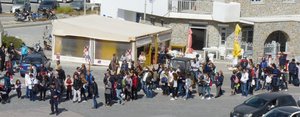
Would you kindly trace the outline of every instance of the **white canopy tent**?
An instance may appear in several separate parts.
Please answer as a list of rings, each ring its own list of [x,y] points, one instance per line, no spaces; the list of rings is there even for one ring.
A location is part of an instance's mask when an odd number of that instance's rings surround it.
[[[54,39],[53,44],[53,59],[57,59],[56,55],[61,54],[59,58],[65,60],[70,60],[76,62],[82,62],[83,57],[69,57],[73,55],[62,55],[65,46],[63,42],[64,38],[73,38],[77,37],[84,41],[89,40],[89,50],[91,57],[92,62],[95,58],[95,50],[99,49],[95,43],[98,41],[120,43],[125,43],[130,45],[132,54],[131,55],[133,60],[136,60],[136,51],[137,47],[140,47],[153,42],[153,38],[157,36],[159,42],[171,40],[171,33],[172,33],[171,29],[167,28],[154,26],[132,22],[115,19],[104,17],[97,15],[88,15],[82,16],[72,18],[62,19],[57,20],[53,21],[53,31],[52,31]],[[55,42],[59,40],[59,37],[61,42]],[[100,63],[95,61],[92,63]],[[68,45],[69,43],[65,44]],[[107,62],[104,63],[107,64]]]

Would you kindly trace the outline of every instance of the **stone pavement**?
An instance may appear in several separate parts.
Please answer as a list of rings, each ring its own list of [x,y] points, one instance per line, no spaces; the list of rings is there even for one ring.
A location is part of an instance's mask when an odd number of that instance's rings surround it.
[[[201,98],[194,93],[193,99],[184,100],[180,98],[174,101],[170,101],[170,97],[161,95],[161,91],[154,91],[158,94],[153,98],[147,98],[143,96],[143,92],[139,92],[140,99],[134,101],[126,102],[125,105],[114,104],[112,107],[107,107],[103,106],[104,100],[104,87],[102,82],[103,78],[103,74],[107,67],[101,66],[92,66],[91,68],[98,84],[100,96],[101,97],[97,99],[99,104],[100,108],[96,109],[91,109],[92,105],[92,100],[88,100],[88,102],[74,103],[71,101],[62,102],[59,106],[60,110],[62,111],[59,116],[64,117],[68,117],[72,116],[77,117],[91,117],[95,116],[104,117],[116,117],[120,116],[125,117],[189,117],[224,117],[229,116],[229,112],[233,109],[233,107],[243,102],[246,98],[239,96],[241,95],[230,96],[229,77],[230,76],[229,72],[225,72],[225,77],[223,89],[226,91],[224,95],[219,98],[208,100],[201,100]],[[27,99],[18,99],[15,92],[11,92],[12,98],[11,103],[4,105],[0,104],[0,115],[8,115],[8,117],[17,117],[21,116],[26,117],[34,116],[39,117],[49,116],[50,110],[49,100],[43,101],[39,101],[31,102]],[[67,74],[73,74],[76,67],[81,65],[78,63],[62,62],[62,66],[65,70]],[[290,86],[288,93],[291,93],[297,100],[300,95],[298,87]],[[219,69],[224,69],[225,64],[217,64]],[[211,94],[215,94],[215,86],[212,86]],[[19,77],[18,73],[15,78],[16,79],[20,78],[23,82],[25,80]],[[260,90],[259,92],[255,92],[255,94],[265,92]],[[23,94],[26,92],[23,88]]]

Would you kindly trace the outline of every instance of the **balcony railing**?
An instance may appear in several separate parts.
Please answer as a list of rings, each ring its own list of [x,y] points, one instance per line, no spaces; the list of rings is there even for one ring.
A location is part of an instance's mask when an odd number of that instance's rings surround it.
[[[196,0],[169,0],[169,7],[168,7],[170,12],[184,13],[188,13],[203,14],[211,14],[213,9],[213,0]]]

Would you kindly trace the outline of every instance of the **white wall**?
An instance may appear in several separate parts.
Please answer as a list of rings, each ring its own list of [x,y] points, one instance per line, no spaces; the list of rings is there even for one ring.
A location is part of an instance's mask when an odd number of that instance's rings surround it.
[[[228,3],[220,2],[214,2],[213,5],[213,15],[212,13],[213,20],[219,21],[222,22],[235,22],[239,21],[240,15],[240,3],[232,2]]]
[[[145,0],[102,0],[101,7],[101,13],[102,17],[104,15],[109,16],[115,18],[117,18],[118,14],[118,9],[120,9],[137,12],[142,13],[144,13],[145,4]],[[146,11],[147,14],[151,14],[159,16],[163,16],[167,14],[168,12],[168,0],[147,0]]]
[[[122,20],[131,21],[135,22],[136,20],[136,12],[130,11],[119,9],[118,8],[118,13],[117,14],[118,18]]]

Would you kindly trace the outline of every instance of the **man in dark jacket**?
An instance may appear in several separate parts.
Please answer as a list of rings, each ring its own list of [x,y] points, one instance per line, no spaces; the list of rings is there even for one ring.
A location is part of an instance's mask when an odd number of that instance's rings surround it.
[[[53,82],[50,86],[50,99],[51,111],[50,115],[56,114],[57,116],[59,114],[58,109],[58,103],[59,95],[58,97],[59,93],[58,91],[55,87],[55,85]]]
[[[289,73],[289,84],[293,83],[292,82],[296,77],[296,75],[298,71],[297,72],[297,67],[295,61],[295,59],[291,59],[293,60],[289,63],[288,67]]]
[[[91,108],[96,109],[98,108],[97,100],[95,99],[97,98],[99,93],[98,92],[98,87],[97,83],[96,83],[94,78],[92,78],[91,90],[93,98],[93,107]]]
[[[74,75],[73,78],[74,76],[73,87],[74,91],[72,92],[74,93],[73,96],[73,102],[74,104],[77,100],[79,104],[80,101],[81,103],[81,99],[80,90],[82,86],[82,83],[80,79],[79,80],[79,75]]]

